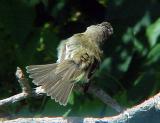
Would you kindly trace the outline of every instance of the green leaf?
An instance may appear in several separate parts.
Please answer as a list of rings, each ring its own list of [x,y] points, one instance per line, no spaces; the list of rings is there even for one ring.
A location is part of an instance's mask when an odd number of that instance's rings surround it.
[[[151,47],[153,47],[157,42],[157,40],[160,35],[160,18],[158,19],[157,20],[157,21],[149,26],[147,29],[146,34],[147,35],[150,46]]]
[[[160,60],[160,44],[158,44],[153,48],[152,48],[147,57],[148,59],[148,64],[154,63],[155,62],[159,60]]]

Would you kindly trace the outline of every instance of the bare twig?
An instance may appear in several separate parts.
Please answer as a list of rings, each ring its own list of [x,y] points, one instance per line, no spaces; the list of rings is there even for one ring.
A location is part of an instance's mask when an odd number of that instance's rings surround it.
[[[75,117],[71,117],[65,118],[61,117],[47,118],[49,117],[37,118],[20,118],[12,120],[7,120],[3,121],[6,123],[23,122],[29,123],[30,122],[39,122],[39,123],[43,122],[47,122],[49,123],[54,122],[69,123],[67,122],[76,123],[81,122],[85,123],[104,122],[115,123],[117,122],[126,123],[126,121],[130,121],[135,118],[142,113],[144,115],[145,111],[146,113],[151,111],[151,109],[158,110],[160,110],[160,93],[159,93],[153,97],[152,97],[146,101],[138,105],[124,111],[123,112],[124,109],[113,99],[101,89],[91,85],[88,90],[88,93],[92,94],[99,98],[101,100],[106,104],[110,106],[119,112],[122,111],[119,115],[110,117],[98,118],[89,118]],[[31,90],[28,82],[25,78],[20,68],[17,68],[17,70],[16,75],[20,84],[22,88],[22,92],[18,94],[2,100],[0,100],[0,106],[2,106],[6,104],[11,104],[17,102],[26,98],[29,96],[39,96],[43,94],[44,94],[44,90],[40,87],[38,87],[35,89]],[[148,118],[148,116],[145,117],[143,116],[143,121],[144,119],[144,118]],[[157,121],[157,123],[159,123],[160,121]]]
[[[22,92],[20,93],[5,99],[0,100],[0,106],[1,106],[14,103],[22,100],[28,97],[29,96],[31,91],[30,88],[29,84],[27,80],[24,76],[23,72],[22,71],[19,67],[17,67],[16,76],[18,78],[18,82],[19,82],[22,89]]]
[[[93,85],[91,85],[88,90],[88,93],[92,94],[96,96],[98,98],[103,102],[114,109],[118,112],[121,112],[125,110],[125,109],[120,106],[117,102],[115,102],[117,101],[112,98],[105,92],[100,88],[97,87]]]
[[[147,123],[152,123],[150,122],[158,123],[160,122],[160,118],[158,119],[157,119],[154,117],[158,114],[156,106],[160,103],[160,93],[158,93],[158,94],[151,98],[138,105],[126,110],[118,115],[116,116],[100,118],[94,118],[90,117],[86,118],[80,117],[70,117],[66,118],[62,117],[52,117],[34,118],[20,118],[12,120],[5,120],[4,123],[17,123],[15,122],[21,123],[23,122],[28,123],[32,122],[45,123],[43,122],[52,123],[87,123],[97,123],[95,122],[102,123],[124,123],[128,122],[129,123],[131,122],[142,123],[142,121],[147,121]],[[151,112],[150,115],[146,114],[150,112]],[[153,115],[153,110],[156,113],[154,114]],[[159,117],[160,115],[160,111],[158,115]]]
[[[16,76],[18,78],[18,82],[19,82],[22,89],[22,93],[23,92],[27,94],[30,94],[31,90],[30,86],[27,79],[25,77],[22,71],[19,67],[17,67]]]
[[[29,95],[23,92],[18,94],[17,94],[8,98],[0,100],[0,106],[6,105],[7,104],[11,104],[24,99]]]

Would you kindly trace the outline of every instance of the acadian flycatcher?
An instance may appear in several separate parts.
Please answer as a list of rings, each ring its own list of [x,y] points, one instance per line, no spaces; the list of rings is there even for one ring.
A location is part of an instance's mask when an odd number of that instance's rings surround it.
[[[67,103],[68,98],[75,84],[82,80],[86,83],[87,83],[97,68],[101,60],[102,52],[100,48],[100,46],[104,40],[105,40],[113,33],[113,29],[109,22],[103,22],[103,23],[95,25],[89,26],[85,32],[81,33],[75,34],[71,37],[61,42],[58,48],[58,59],[56,63],[43,65],[31,65],[26,67],[27,71],[30,75],[29,77],[33,79],[33,83],[38,86],[41,86],[47,94],[49,96],[57,102],[61,105],[66,105]]]

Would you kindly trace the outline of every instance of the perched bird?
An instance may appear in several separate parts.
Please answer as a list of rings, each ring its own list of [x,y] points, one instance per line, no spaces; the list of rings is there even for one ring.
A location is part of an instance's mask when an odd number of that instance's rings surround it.
[[[67,103],[68,98],[75,84],[81,81],[85,83],[87,83],[92,75],[93,75],[99,64],[101,60],[102,52],[100,48],[101,44],[103,44],[103,41],[107,39],[113,32],[113,29],[110,23],[106,22],[103,22],[103,23],[95,25],[89,26],[86,30],[85,32],[81,33],[75,34],[71,37],[65,40],[61,41],[61,42],[58,48],[58,59],[56,63],[43,65],[31,65],[26,67],[27,73],[31,74],[28,76],[33,79],[33,83],[38,86],[41,86],[47,94],[49,96],[57,102],[61,105],[66,105]]]

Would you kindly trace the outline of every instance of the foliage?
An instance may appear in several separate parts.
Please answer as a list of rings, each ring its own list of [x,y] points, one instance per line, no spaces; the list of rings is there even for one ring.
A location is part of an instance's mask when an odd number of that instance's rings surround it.
[[[160,8],[160,0],[88,0],[0,0],[0,78],[0,97],[1,99],[15,94],[20,92],[20,88],[15,78],[15,71],[17,66],[21,66],[24,70],[26,65],[33,64],[43,64],[55,62],[57,57],[56,54],[57,53],[56,48],[60,41],[70,36],[75,33],[84,31],[86,27],[92,24],[99,23],[106,20],[112,23],[114,30],[114,35],[103,45],[104,53],[103,61],[100,67],[92,81],[98,86],[102,88],[114,98],[122,105],[126,107],[134,105],[155,94],[160,90],[160,65],[159,67],[160,59],[160,18],[159,14]],[[74,92],[71,97],[67,107],[62,107],[47,97],[43,97],[39,99],[28,99],[14,105],[2,107],[0,109],[0,116],[17,114],[15,115],[33,115],[37,116],[41,115],[60,116],[96,116],[100,117],[116,113],[92,95],[84,94],[78,92]]]

